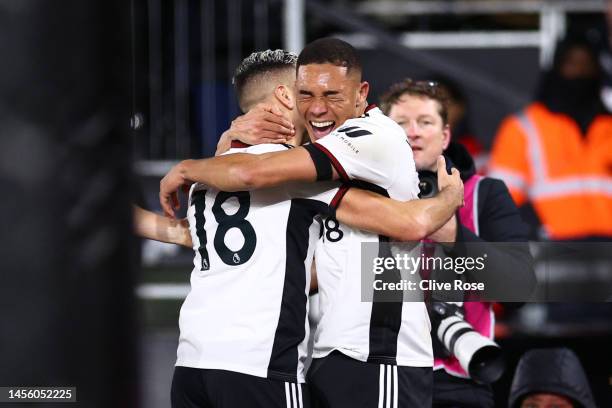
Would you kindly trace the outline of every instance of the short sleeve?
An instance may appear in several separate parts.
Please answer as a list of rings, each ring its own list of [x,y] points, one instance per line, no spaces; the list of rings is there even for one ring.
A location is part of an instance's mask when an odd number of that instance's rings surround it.
[[[311,145],[310,152],[318,172],[325,171],[322,158],[325,157],[338,173],[344,182],[355,179],[365,181],[387,189],[395,178],[396,163],[404,151],[407,158],[411,153],[409,145],[401,128],[387,124],[372,123],[375,119],[364,118],[360,120],[349,120],[341,127]]]

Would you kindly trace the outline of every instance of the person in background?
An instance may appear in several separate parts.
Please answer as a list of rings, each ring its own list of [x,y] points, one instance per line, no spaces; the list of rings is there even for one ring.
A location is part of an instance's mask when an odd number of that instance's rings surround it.
[[[612,235],[612,118],[599,98],[601,71],[595,51],[586,39],[579,37],[571,37],[561,42],[557,48],[552,68],[543,74],[535,101],[519,112],[510,116],[503,121],[494,141],[490,163],[490,176],[502,179],[508,187],[525,220],[532,225],[532,238],[558,240],[609,239]]]
[[[462,243],[477,243],[480,249],[486,249],[490,259],[497,267],[494,274],[482,274],[475,279],[491,278],[486,287],[502,284],[508,290],[530,292],[535,282],[531,264],[532,260],[526,243],[528,230],[502,181],[476,175],[473,160],[462,144],[452,143],[446,95],[437,83],[429,81],[413,81],[408,79],[391,86],[381,98],[381,109],[404,129],[412,149],[417,170],[422,174],[427,171],[435,171],[436,158],[442,153],[460,172],[465,188],[465,204],[446,225],[428,238],[435,242],[452,244],[454,254],[461,252],[463,256],[477,257],[473,247]],[[433,407],[494,407],[492,389],[487,385],[477,384],[460,365],[456,358],[445,351],[436,334],[432,333],[434,348],[434,384]],[[491,302],[468,302],[463,305],[464,319],[478,332],[485,337],[494,338],[494,317]],[[492,242],[517,242],[512,247],[512,253],[499,251]]]
[[[587,37],[597,46],[599,62],[601,66],[603,75],[601,93],[601,98],[608,111],[612,111],[612,0],[607,0],[606,5],[606,9],[604,15],[605,18],[603,23],[587,29]]]
[[[508,404],[508,408],[592,408],[596,407],[586,375],[578,358],[572,351],[566,348],[554,348],[552,349],[536,349],[526,352],[519,361],[512,383]]]
[[[437,83],[439,88],[447,95],[448,117],[448,122],[454,142],[461,144],[467,151],[473,159],[476,169],[479,174],[485,174],[488,157],[488,153],[481,142],[472,131],[469,121],[469,104],[466,96],[462,88],[455,82],[449,78],[440,76],[436,76],[431,80]]]

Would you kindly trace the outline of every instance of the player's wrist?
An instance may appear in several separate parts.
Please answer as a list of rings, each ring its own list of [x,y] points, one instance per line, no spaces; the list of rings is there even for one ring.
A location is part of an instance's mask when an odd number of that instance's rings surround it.
[[[459,193],[457,189],[451,185],[447,185],[443,187],[439,191],[438,195],[444,198],[444,202],[445,201],[451,206],[456,208],[458,206],[459,198]]]
[[[448,185],[449,193],[450,195],[451,193],[453,207],[456,209],[460,208],[463,204],[463,187],[461,186],[450,185],[449,187]]]
[[[195,160],[191,159],[187,159],[180,162],[179,163],[177,167],[178,173],[181,178],[181,181],[185,184],[189,183],[191,181],[191,177],[190,176],[193,172],[193,167],[195,163]]]

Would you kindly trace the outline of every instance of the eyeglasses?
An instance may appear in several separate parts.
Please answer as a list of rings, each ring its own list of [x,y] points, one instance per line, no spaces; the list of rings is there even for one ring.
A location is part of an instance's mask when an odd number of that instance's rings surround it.
[[[440,89],[439,83],[437,81],[425,80],[419,80],[417,81],[413,81],[411,82],[415,85],[414,86],[422,88],[434,94],[437,94]]]
[[[416,81],[417,86],[418,85],[422,85],[427,86],[431,88],[435,88],[439,86],[438,82],[434,81],[428,81],[422,80],[424,81]]]

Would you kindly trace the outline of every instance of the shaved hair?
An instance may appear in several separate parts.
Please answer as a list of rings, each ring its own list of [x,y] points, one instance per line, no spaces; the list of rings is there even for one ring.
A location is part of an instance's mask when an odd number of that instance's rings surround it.
[[[253,53],[243,60],[236,69],[232,81],[235,86],[238,99],[241,110],[245,112],[255,104],[263,101],[270,96],[276,87],[280,84],[290,85],[294,82],[297,58],[296,54],[279,49],[275,50],[267,50]]]

